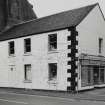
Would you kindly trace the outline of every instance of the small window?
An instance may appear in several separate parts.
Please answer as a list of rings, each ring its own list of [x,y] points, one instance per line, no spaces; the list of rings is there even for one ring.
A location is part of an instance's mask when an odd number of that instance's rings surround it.
[[[24,50],[25,53],[30,52],[31,52],[31,39],[29,38],[25,39],[24,39],[25,51]]]
[[[9,55],[13,55],[15,52],[14,45],[14,41],[10,41],[12,42],[9,42]]]
[[[57,49],[57,34],[52,34],[48,36],[49,44],[49,51],[52,51]]]
[[[53,80],[56,79],[57,75],[57,63],[50,63],[49,66],[49,80]]]
[[[28,64],[24,66],[25,70],[25,80],[27,81],[31,81],[32,79],[31,68],[31,64]]]
[[[103,48],[103,39],[101,38],[99,38],[99,52],[101,55]]]

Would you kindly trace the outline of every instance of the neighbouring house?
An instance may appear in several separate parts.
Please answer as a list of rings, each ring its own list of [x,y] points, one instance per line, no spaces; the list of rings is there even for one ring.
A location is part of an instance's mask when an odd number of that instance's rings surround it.
[[[68,91],[75,91],[87,89],[91,89],[97,87],[105,87],[105,22],[104,17],[100,8],[99,3],[79,8],[68,11],[41,18],[37,18],[14,25],[1,33],[0,36],[0,87],[24,88],[33,89],[47,90]]]

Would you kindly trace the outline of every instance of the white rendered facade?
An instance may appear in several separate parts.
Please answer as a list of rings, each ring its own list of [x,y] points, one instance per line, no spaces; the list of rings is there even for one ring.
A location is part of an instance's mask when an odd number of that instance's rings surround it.
[[[68,77],[72,78],[71,77],[71,73],[67,72],[68,69],[71,69],[71,65],[68,65],[68,61],[72,61],[70,57],[68,57],[68,53],[71,53],[71,49],[68,49],[68,45],[71,45],[71,41],[68,41],[67,36],[71,36],[71,32],[68,28],[66,29],[58,30],[51,32],[42,33],[19,38],[3,41],[0,42],[0,87],[5,87],[22,88],[35,89],[50,90],[67,91],[67,87],[72,85],[69,81],[68,83]],[[103,47],[102,51],[101,56],[105,57],[105,32],[104,30],[105,26],[105,22],[102,16],[102,14],[100,10],[98,4],[84,19],[76,28],[77,33],[78,31],[78,37],[77,35],[76,39],[78,42],[78,46],[77,44],[76,49],[78,49],[78,54],[77,52],[76,57],[80,57],[84,52],[84,54],[98,56],[99,54],[98,49],[99,51],[98,44],[99,38],[103,38]],[[94,84],[90,85],[87,85],[82,87],[81,82],[81,67],[82,67],[79,60],[75,63],[78,67],[76,70],[77,75],[78,73],[78,78],[74,78],[77,83],[76,91],[77,90],[81,90],[94,88]],[[53,51],[49,51],[49,47],[48,36],[52,34],[57,34],[57,49]],[[54,80],[49,80],[49,69],[48,64],[50,63],[56,63],[57,65],[57,76]],[[26,81],[25,78],[24,65],[31,65],[31,81]],[[28,38],[32,39],[31,40],[31,52],[27,53],[24,53],[24,39]],[[12,41],[14,41],[15,51],[14,55],[9,55],[9,48],[8,44]],[[100,86],[104,86],[104,82],[103,84],[99,85]]]
[[[0,49],[1,58],[0,61],[0,70],[2,70],[0,74],[1,74],[0,79],[0,87],[7,87],[24,88],[37,89],[56,90],[66,90],[67,86],[67,67],[68,69],[67,62],[67,53],[68,51],[67,46],[69,42],[67,42],[67,36],[71,33],[67,30],[61,30],[63,31],[58,31],[47,33],[42,34],[38,35],[33,35],[28,37],[24,37],[16,39],[4,41],[0,43],[1,48]],[[48,63],[57,63],[57,77],[55,81],[49,81],[48,78]],[[48,35],[55,33],[57,34],[57,50],[55,51],[48,51]],[[31,64],[32,66],[32,71],[31,69],[32,75],[32,81],[30,82],[24,81],[24,65],[26,64]],[[27,38],[31,38],[31,49],[32,49],[30,53],[24,54],[24,39],[26,39]],[[13,41],[15,42],[15,54],[11,56],[8,55],[8,42],[10,42]],[[11,66],[15,67],[13,71],[10,70]]]

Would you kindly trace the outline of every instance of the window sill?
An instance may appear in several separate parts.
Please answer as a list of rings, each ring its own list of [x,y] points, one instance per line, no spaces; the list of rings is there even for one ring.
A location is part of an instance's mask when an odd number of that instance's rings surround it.
[[[28,53],[24,53],[24,56],[31,56],[32,55],[31,52],[26,52]]]
[[[7,57],[11,58],[12,57],[17,57],[13,54],[11,54]]]
[[[57,80],[48,80],[48,84],[57,84]]]
[[[30,80],[24,80],[24,83],[32,83],[32,81]]]
[[[52,50],[47,52],[49,53],[47,54],[58,53],[59,53],[58,50]]]

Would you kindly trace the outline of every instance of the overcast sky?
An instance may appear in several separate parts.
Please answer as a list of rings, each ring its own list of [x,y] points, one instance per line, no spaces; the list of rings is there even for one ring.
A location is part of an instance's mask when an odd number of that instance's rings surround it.
[[[32,4],[34,5],[34,10],[38,17],[48,16],[49,15],[57,13],[68,10],[75,8],[76,8],[90,4],[93,4],[98,2],[99,3],[102,10],[105,16],[105,0],[29,0],[31,3]]]

